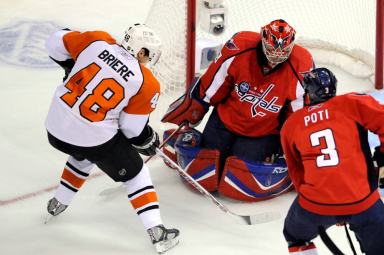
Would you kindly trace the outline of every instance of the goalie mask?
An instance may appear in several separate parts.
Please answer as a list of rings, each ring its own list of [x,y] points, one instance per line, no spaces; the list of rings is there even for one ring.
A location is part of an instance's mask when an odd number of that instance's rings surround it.
[[[316,68],[311,71],[303,73],[303,85],[305,93],[304,94],[304,105],[311,105],[323,102],[335,96],[336,92],[337,80],[333,73],[327,68]]]
[[[125,32],[125,36],[123,40],[121,45],[132,55],[137,58],[137,55],[142,48],[146,49],[148,53],[149,61],[151,65],[155,65],[159,59],[161,54],[161,43],[160,39],[153,30],[144,24],[135,24],[128,28]]]
[[[265,55],[270,64],[274,66],[287,60],[291,53],[294,45],[295,35],[295,31],[285,20],[279,19],[281,20],[275,20],[265,26],[261,28],[262,44],[262,48]]]

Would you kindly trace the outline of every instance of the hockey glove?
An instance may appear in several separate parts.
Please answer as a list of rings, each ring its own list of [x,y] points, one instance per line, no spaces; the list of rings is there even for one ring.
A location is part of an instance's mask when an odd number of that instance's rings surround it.
[[[166,113],[160,121],[167,123],[172,123],[177,125],[181,125],[182,123],[186,122],[192,127],[197,126],[201,121],[208,110],[210,105],[199,97],[199,79],[185,94],[171,104],[168,109]]]
[[[65,74],[63,78],[63,83],[66,80],[73,67],[75,63],[76,62],[72,59],[68,59],[64,61],[60,61],[53,59],[55,58],[50,57],[50,58],[64,69]]]
[[[375,147],[375,150],[373,156],[373,160],[376,161],[378,167],[380,168],[384,166],[384,153],[380,150],[380,146],[376,146],[378,147]]]
[[[142,133],[139,138],[130,139],[133,147],[141,154],[147,156],[152,156],[156,154],[156,149],[159,145],[160,144],[158,135],[148,124],[144,129]],[[142,141],[139,140],[144,140]]]

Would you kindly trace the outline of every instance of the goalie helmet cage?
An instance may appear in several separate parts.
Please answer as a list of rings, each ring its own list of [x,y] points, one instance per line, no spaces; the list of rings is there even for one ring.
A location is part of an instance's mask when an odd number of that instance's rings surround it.
[[[222,0],[227,10],[225,31],[218,36],[204,32],[199,24],[199,10],[204,4],[204,0],[153,0],[146,23],[158,33],[163,42],[162,55],[153,71],[163,85],[163,93],[170,96],[174,91],[178,94],[186,90],[195,75],[195,40],[201,38],[209,38],[225,43],[235,32],[247,30],[259,32],[261,27],[273,20],[283,18],[297,30],[297,43],[309,49],[313,55],[317,65],[324,63],[337,66],[352,75],[369,81],[375,84],[376,89],[383,89],[383,30],[384,16],[383,12],[384,0],[308,0],[304,1],[288,0]]]

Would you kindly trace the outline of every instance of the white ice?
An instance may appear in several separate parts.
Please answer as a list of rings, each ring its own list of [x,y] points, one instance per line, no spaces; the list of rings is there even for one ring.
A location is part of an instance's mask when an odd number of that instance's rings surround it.
[[[88,181],[77,195],[67,211],[47,224],[42,224],[46,213],[46,203],[53,195],[53,190],[39,195],[0,207],[0,255],[6,255],[124,255],[156,254],[147,235],[124,193],[106,197],[98,196],[104,189],[117,186],[104,175]],[[53,92],[62,79],[63,71],[59,68],[40,68],[22,67],[0,62],[0,201],[5,201],[9,199],[57,185],[67,156],[53,149],[48,143],[44,126],[44,121]],[[166,167],[159,158],[154,158],[149,164],[153,180],[160,198],[162,216],[166,226],[174,226],[181,230],[181,240],[179,245],[167,254],[200,255],[211,255],[288,254],[282,233],[283,219],[295,194],[291,193],[268,201],[257,203],[244,203],[216,197],[236,213],[254,213],[272,210],[279,210],[283,217],[278,221],[252,226],[244,226],[236,224],[210,201],[185,186],[176,172]],[[98,0],[67,1],[53,0],[16,0],[0,2],[0,27],[19,20],[40,21],[53,21],[65,27],[84,30],[104,29],[119,38],[128,24],[144,21],[152,0],[106,1]],[[343,228],[332,227],[328,232],[342,250],[351,254]],[[365,81],[351,80],[338,70],[340,84],[352,84],[364,92],[373,86]],[[315,239],[321,254],[330,254],[319,239]],[[342,91],[349,91],[351,87],[343,86]],[[100,172],[94,168],[94,173]]]

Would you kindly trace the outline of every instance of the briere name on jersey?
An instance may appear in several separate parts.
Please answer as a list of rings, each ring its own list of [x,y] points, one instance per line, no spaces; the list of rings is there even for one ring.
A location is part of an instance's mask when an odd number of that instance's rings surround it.
[[[128,81],[128,77],[136,75],[125,65],[124,65],[122,61],[121,61],[107,50],[103,50],[98,56],[98,58],[102,60],[108,65],[115,71],[126,81]],[[121,66],[119,68],[119,65],[123,65]]]

